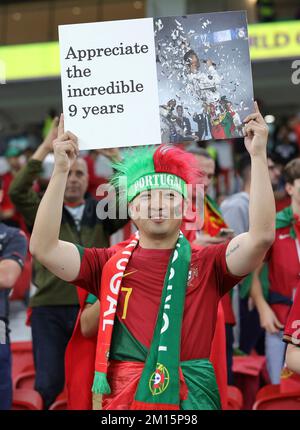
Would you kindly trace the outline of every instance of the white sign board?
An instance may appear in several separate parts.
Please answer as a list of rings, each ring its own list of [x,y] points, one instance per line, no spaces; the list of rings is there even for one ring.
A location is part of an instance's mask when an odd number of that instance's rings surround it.
[[[152,19],[131,20],[59,26],[59,31],[62,79],[63,109],[65,116],[65,127],[79,137],[80,149],[90,149],[148,144],[150,142],[160,143],[159,107],[155,57],[153,23]]]
[[[179,17],[151,18],[131,20],[65,25],[59,27],[63,107],[66,130],[70,130],[78,136],[80,149],[92,149],[154,144],[165,142],[177,142],[194,139],[222,139],[242,136],[241,120],[252,111],[253,95],[246,16],[244,12],[226,12]]]

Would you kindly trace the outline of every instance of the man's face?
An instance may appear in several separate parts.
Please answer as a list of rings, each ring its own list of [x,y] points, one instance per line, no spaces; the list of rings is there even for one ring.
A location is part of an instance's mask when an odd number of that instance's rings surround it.
[[[83,199],[88,186],[88,175],[86,163],[83,159],[79,158],[74,163],[71,168],[68,176],[64,198],[66,202],[73,203],[79,202]]]
[[[167,189],[157,189],[153,190],[145,191],[138,195],[129,205],[130,216],[133,220],[140,231],[153,239],[157,238],[166,238],[174,234],[177,230],[179,231],[182,221],[184,202],[183,197],[178,192]]]
[[[294,180],[293,184],[287,183],[286,186],[286,190],[290,197],[291,197],[292,203],[295,202],[298,204],[296,205],[300,205],[300,178]]]
[[[182,107],[178,106],[177,109],[177,113],[179,117],[182,117],[183,115],[183,111]]]
[[[8,163],[10,167],[13,171],[17,171],[20,170],[21,167],[20,158],[16,156],[17,157],[11,157],[7,158]]]
[[[196,55],[192,55],[190,58],[190,62],[189,63],[191,72],[194,73],[195,73],[199,70],[200,66],[198,57]]]
[[[201,182],[203,183],[205,192],[206,194],[214,178],[215,172],[215,162],[213,159],[205,157],[205,156],[195,154],[195,156],[198,162],[198,166],[203,175]]]
[[[269,158],[268,159],[268,167],[272,188],[275,189],[278,185],[281,174],[280,168]]]

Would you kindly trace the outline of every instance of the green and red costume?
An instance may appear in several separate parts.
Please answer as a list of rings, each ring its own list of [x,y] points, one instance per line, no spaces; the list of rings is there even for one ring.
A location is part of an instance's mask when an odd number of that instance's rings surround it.
[[[103,395],[102,409],[220,409],[220,399],[213,368],[209,360],[212,340],[214,336],[219,299],[241,280],[228,272],[225,255],[227,244],[198,249],[193,248],[181,233],[174,249],[145,249],[140,246],[138,235],[133,236],[125,247],[104,249],[78,247],[82,259],[79,276],[72,282],[100,299],[100,317],[93,387],[94,393]],[[184,158],[187,154],[177,148],[163,145],[143,156],[141,169],[141,154],[118,167],[129,179],[129,201],[142,191],[153,188],[170,188],[187,195],[183,185],[191,182],[192,160]]]
[[[265,272],[268,277],[268,282],[264,283],[269,287],[265,294],[272,309],[281,323],[285,325],[292,305],[295,294],[300,285],[299,265],[300,263],[300,220],[298,215],[293,213],[292,207],[290,206],[277,213],[276,218],[276,233],[275,240],[266,257],[267,269]]]
[[[138,246],[129,261],[123,280],[118,303],[110,353],[111,362],[108,371],[108,379],[112,391],[111,395],[103,396],[103,408],[108,407],[114,409],[119,400],[126,410],[130,404],[124,401],[133,402],[137,380],[123,379],[128,367],[128,376],[143,366],[150,347],[156,318],[160,304],[163,276],[166,271],[171,250],[144,250]],[[221,296],[236,284],[240,279],[229,274],[226,267],[225,253],[227,244],[198,249],[192,249],[192,254],[190,266],[190,280],[187,287],[181,334],[181,348],[180,361],[185,382],[192,397],[196,409],[213,409],[220,408],[218,391],[215,383],[213,370],[209,360],[217,313],[218,302]],[[98,297],[102,271],[105,265],[116,251],[109,249],[81,249],[82,259],[80,274],[74,282]],[[132,291],[128,302],[126,318],[123,318],[126,298],[130,290]],[[128,385],[132,386],[131,397],[127,398],[125,387]],[[191,384],[199,371],[201,375],[195,384]],[[189,370],[195,375],[189,383]],[[116,397],[115,384],[119,384],[117,401]],[[181,404],[182,409],[186,404],[182,399]],[[115,367],[120,374],[114,372]],[[156,265],[157,270],[153,270]]]

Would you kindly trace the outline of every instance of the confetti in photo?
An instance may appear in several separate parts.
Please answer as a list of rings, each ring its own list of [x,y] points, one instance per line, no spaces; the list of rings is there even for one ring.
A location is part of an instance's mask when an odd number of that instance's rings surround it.
[[[179,142],[196,139],[206,140],[211,139],[223,139],[243,136],[242,127],[242,120],[253,111],[253,89],[249,49],[246,12],[239,12],[200,14],[178,17],[163,17],[154,19],[154,26],[157,70],[160,110],[161,136],[162,142]]]

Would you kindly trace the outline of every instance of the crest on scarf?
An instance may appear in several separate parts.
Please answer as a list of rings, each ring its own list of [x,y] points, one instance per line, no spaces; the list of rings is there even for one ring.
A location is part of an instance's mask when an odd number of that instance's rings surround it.
[[[163,393],[167,388],[169,384],[169,380],[170,380],[168,369],[163,365],[158,363],[155,372],[153,372],[149,381],[149,387],[151,392],[153,396],[156,395]]]

